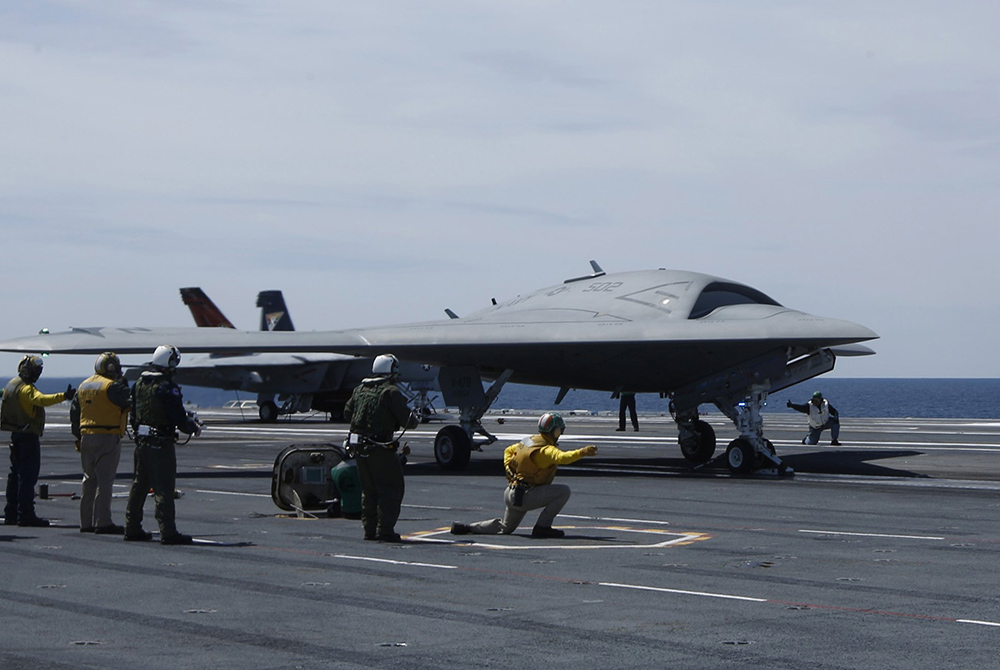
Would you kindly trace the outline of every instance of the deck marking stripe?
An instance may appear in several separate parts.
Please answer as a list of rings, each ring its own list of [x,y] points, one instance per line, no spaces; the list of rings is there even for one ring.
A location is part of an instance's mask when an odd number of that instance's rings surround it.
[[[363,561],[388,564],[444,569],[458,569],[458,566],[450,565],[414,562],[386,559],[371,557],[340,554],[334,554],[333,557],[342,559]]]
[[[256,549],[316,556],[322,556],[395,565],[426,567],[440,569],[456,569],[463,572],[492,575],[512,575],[532,579],[577,584],[587,584],[606,587],[678,595],[682,595],[748,602],[764,603],[773,605],[792,606],[821,610],[846,612],[857,614],[898,617],[903,619],[972,624],[1000,628],[1000,622],[968,619],[864,608],[796,602],[779,599],[763,598],[639,585],[608,582],[593,582],[564,577],[518,572],[501,571],[467,566],[460,566],[410,562],[342,554],[333,555],[312,550],[293,549],[255,545]]]
[[[211,494],[226,495],[237,496],[258,497],[271,498],[271,496],[266,494],[250,493],[213,490],[206,490],[196,489],[195,492],[200,493]]]
[[[609,521],[631,523],[636,523],[660,525],[671,525],[670,522],[653,520],[639,519],[604,517],[578,515],[560,514],[561,517],[586,520],[603,521]]]
[[[896,539],[909,539],[944,541],[947,538],[932,536],[916,536],[888,534],[849,532],[822,530],[817,530],[801,529],[797,532],[803,533],[833,535],[855,536],[866,537],[891,538]]]
[[[693,591],[646,586],[603,582],[598,582],[600,586],[667,593],[685,595],[690,595],[704,597],[766,603],[767,599],[748,597],[735,595]]]

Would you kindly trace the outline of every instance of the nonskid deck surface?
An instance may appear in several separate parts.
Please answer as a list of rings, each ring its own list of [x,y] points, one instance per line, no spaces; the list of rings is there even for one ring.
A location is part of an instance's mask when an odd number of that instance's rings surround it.
[[[641,668],[654,667],[904,667],[934,663],[989,667],[1000,627],[994,575],[1000,534],[1000,420],[843,419],[840,447],[802,445],[804,416],[765,416],[766,434],[797,474],[794,478],[731,477],[721,465],[694,474],[681,457],[670,417],[640,416],[640,432],[616,432],[617,417],[568,415],[564,449],[597,443],[600,454],[561,469],[558,479],[574,491],[556,525],[568,533],[564,540],[532,540],[533,512],[513,536],[454,536],[446,532],[452,521],[472,522],[501,514],[504,481],[499,463],[502,447],[532,431],[535,414],[490,414],[484,423],[501,441],[475,454],[466,472],[442,473],[433,461],[432,442],[440,423],[425,424],[405,436],[411,447],[402,517],[396,529],[407,539],[402,545],[365,542],[358,521],[289,516],[270,501],[270,477],[275,457],[286,445],[342,441],[345,427],[315,418],[267,425],[240,419],[239,411],[201,411],[209,426],[202,437],[178,449],[178,527],[206,542],[184,548],[78,532],[79,456],[73,449],[64,411],[53,409],[43,442],[42,479],[50,496],[36,505],[56,526],[42,529],[5,526],[0,531],[0,608],[6,621],[0,632],[0,668],[153,668],[411,668],[524,667],[524,655],[511,653],[511,644],[533,649],[532,666]],[[133,446],[125,442],[114,504],[115,521],[122,524]],[[737,434],[723,417],[708,415],[722,450]],[[156,529],[151,500],[146,503],[146,529]]]

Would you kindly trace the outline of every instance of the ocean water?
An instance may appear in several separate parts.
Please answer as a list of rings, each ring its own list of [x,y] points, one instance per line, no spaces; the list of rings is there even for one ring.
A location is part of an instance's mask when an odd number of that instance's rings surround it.
[[[794,412],[785,406],[787,399],[797,403],[806,403],[814,391],[819,391],[844,416],[870,417],[965,418],[1000,419],[1000,379],[868,379],[824,378],[820,377],[776,393],[769,397],[765,412]],[[556,389],[507,384],[492,408],[533,409],[555,409]],[[588,409],[601,412],[618,410],[618,401],[611,399],[608,393],[570,390],[560,407],[565,410]],[[639,412],[668,412],[668,401],[653,394],[638,394],[637,407]]]
[[[785,407],[787,399],[799,403],[807,402],[814,391],[820,391],[845,416],[869,417],[960,418],[1000,419],[1000,379],[856,379],[820,377],[771,395],[764,412],[793,412]],[[604,392],[571,390],[559,406],[554,405],[558,389],[514,384],[507,384],[492,409],[541,410],[588,410],[594,412],[617,412],[619,403]],[[213,389],[186,387],[184,391],[185,400],[203,407],[218,407],[235,398],[254,399],[251,395]],[[636,407],[640,413],[668,413],[668,401],[655,394],[638,394]],[[77,386],[81,380],[75,379],[42,378],[37,386],[45,393],[63,391],[68,383]],[[442,406],[439,398],[434,406]]]

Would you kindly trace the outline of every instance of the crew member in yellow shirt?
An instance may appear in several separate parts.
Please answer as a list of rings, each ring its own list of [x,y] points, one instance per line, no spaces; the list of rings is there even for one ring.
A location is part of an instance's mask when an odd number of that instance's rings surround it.
[[[34,488],[40,472],[40,438],[43,433],[45,424],[45,412],[44,408],[74,398],[75,391],[70,384],[64,393],[42,394],[34,385],[42,374],[43,362],[39,356],[23,356],[18,365],[18,375],[11,380],[3,390],[0,406],[0,430],[11,432],[10,453],[11,468],[8,475],[6,491],[5,525],[40,527],[50,526],[48,520],[37,516],[34,503]]]
[[[130,388],[122,373],[121,363],[116,353],[108,351],[99,355],[94,363],[95,374],[81,383],[71,404],[70,412],[71,430],[76,437],[83,471],[82,491],[80,509],[80,532],[123,535],[125,527],[112,523],[112,489],[120,460],[122,438],[125,434],[126,422],[130,404]]]
[[[557,444],[566,427],[561,415],[554,413],[545,413],[539,420],[538,427],[539,433],[508,447],[504,453],[504,467],[509,484],[504,494],[505,510],[503,517],[471,524],[456,522],[452,524],[451,533],[457,535],[470,534],[511,534],[518,527],[527,512],[536,509],[543,509],[532,531],[532,538],[564,538],[565,532],[552,527],[554,519],[570,498],[571,492],[569,486],[552,483],[558,466],[572,463],[586,456],[594,456],[597,452],[597,447],[591,444],[575,451],[562,451]]]

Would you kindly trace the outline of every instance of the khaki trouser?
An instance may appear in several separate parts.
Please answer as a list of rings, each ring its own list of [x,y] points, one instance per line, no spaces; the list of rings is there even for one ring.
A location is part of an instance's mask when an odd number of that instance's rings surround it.
[[[83,475],[80,509],[80,525],[81,529],[109,526],[113,524],[111,510],[113,488],[121,453],[121,438],[116,434],[82,434],[80,442],[80,450]]]
[[[520,506],[513,505],[514,487],[506,487],[504,495],[505,511],[502,519],[494,519],[470,524],[470,532],[477,534],[512,534],[520,524],[527,512],[536,509],[542,509],[535,526],[547,528],[551,527],[557,515],[569,500],[571,493],[569,486],[559,484],[538,485],[525,492]]]

